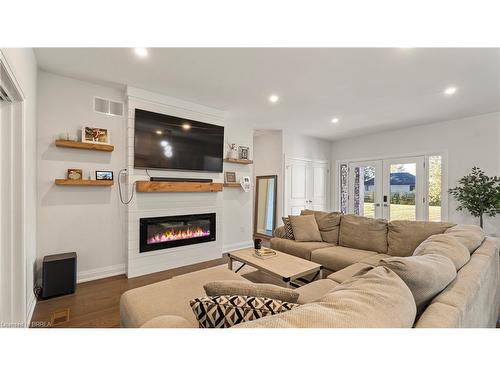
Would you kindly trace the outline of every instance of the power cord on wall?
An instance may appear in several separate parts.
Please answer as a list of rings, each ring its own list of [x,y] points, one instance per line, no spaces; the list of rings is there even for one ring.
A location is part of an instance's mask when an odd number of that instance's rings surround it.
[[[118,182],[120,201],[121,199],[122,204],[127,205],[131,202],[134,196],[135,190],[136,181],[135,180],[132,186],[132,193],[130,197],[131,198],[126,201],[124,201],[122,193],[121,182],[121,175],[127,171],[127,169],[125,168],[121,170],[120,171],[118,177]]]

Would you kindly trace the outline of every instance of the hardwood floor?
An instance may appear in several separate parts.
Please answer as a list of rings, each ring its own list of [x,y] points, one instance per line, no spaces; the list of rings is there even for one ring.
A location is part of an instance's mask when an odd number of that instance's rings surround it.
[[[100,328],[112,328],[120,326],[119,307],[120,296],[127,290],[164,280],[169,279],[175,276],[227,263],[223,258],[187,266],[139,277],[128,279],[125,275],[121,275],[83,283],[77,285],[77,289],[74,294],[38,301],[31,322],[31,327]]]

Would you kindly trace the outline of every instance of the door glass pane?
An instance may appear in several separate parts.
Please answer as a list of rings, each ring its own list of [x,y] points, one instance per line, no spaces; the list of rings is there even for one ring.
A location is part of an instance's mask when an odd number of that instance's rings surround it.
[[[428,188],[429,196],[428,200],[429,206],[429,221],[441,221],[441,198],[442,164],[442,159],[440,155],[429,156],[429,177]]]
[[[340,167],[340,212],[344,214],[347,214],[348,210],[348,165],[346,164],[341,164]]]
[[[354,213],[366,217],[375,218],[375,204],[374,200],[375,192],[375,167],[371,166],[364,166],[360,167],[354,167]]]
[[[416,220],[416,214],[415,196],[416,192],[416,163],[407,163],[403,164],[390,164],[390,176],[389,189],[390,195],[389,220]]]

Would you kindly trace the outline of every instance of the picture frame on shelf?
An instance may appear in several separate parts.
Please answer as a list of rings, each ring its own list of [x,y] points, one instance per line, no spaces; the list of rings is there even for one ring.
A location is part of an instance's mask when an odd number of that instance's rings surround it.
[[[67,170],[67,179],[72,180],[82,180],[83,178],[83,173],[82,169],[77,169],[73,168]]]
[[[95,176],[96,180],[106,180],[111,181],[114,179],[113,172],[114,171],[97,171],[96,169]]]
[[[238,158],[241,160],[249,160],[249,147],[245,146],[239,146],[238,149]]]
[[[102,128],[97,128],[86,126],[82,127],[82,142],[84,143],[105,144],[109,145],[111,141],[110,140],[110,135],[108,129]]]
[[[230,172],[226,171],[225,174],[225,183],[236,183],[236,173],[234,172]]]

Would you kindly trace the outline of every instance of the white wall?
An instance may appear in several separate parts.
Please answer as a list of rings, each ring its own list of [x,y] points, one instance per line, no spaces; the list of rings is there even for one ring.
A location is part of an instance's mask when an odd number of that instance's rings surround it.
[[[280,130],[276,131],[261,131],[254,136],[253,146],[254,152],[254,176],[271,175],[277,175],[277,222],[277,226],[281,225],[281,218],[283,214],[283,132]]]
[[[283,133],[283,151],[286,158],[301,158],[314,160],[329,161],[331,157],[331,153],[332,141],[321,139],[302,135],[289,131],[284,130]]]
[[[20,287],[25,289],[25,305],[22,309],[28,323],[35,305],[35,298],[33,293],[34,279],[34,268],[36,257],[37,240],[36,235],[36,151],[37,147],[36,138],[37,84],[37,62],[33,50],[29,48],[6,48],[0,50],[3,55],[24,95],[24,126],[22,138],[23,150],[23,167],[21,173],[24,178],[24,183],[19,187],[23,189],[22,198],[24,205],[24,211],[22,215],[24,239],[25,276],[24,274],[25,284]]]
[[[78,280],[81,281],[124,272],[126,239],[125,224],[125,208],[119,201],[117,184],[111,187],[78,187],[54,185],[54,179],[66,177],[67,168],[82,168],[86,179],[88,171],[103,170],[113,170],[116,178],[120,169],[126,167],[125,153],[126,121],[125,117],[115,117],[93,112],[93,96],[123,101],[123,92],[107,87],[40,71],[38,83],[38,254],[39,262],[47,254],[76,251],[78,255]],[[60,133],[69,132],[76,135],[84,125],[88,125],[110,129],[110,141],[115,147],[112,153],[54,147],[54,142]]]
[[[478,116],[385,132],[342,140],[333,143],[331,156],[333,161],[353,159],[367,159],[389,157],[414,153],[421,153],[441,151],[448,151],[448,175],[449,187],[456,186],[458,179],[470,172],[472,166],[478,166],[491,175],[500,175],[500,112]],[[456,203],[450,196],[449,203],[448,218],[450,222],[478,224],[478,220],[465,213],[456,212]],[[492,219],[486,217],[485,230],[490,234],[500,235],[500,217]],[[334,201],[338,201],[337,181],[334,182]],[[335,181],[337,177],[335,172]]]

